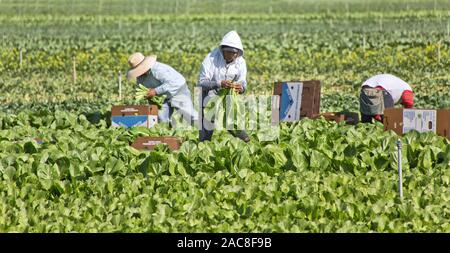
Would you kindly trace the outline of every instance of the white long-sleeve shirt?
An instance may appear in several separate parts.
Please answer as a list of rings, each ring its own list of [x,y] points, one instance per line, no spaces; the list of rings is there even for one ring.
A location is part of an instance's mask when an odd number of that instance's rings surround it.
[[[147,75],[138,77],[136,82],[143,85],[148,88],[154,88],[158,95],[166,94],[169,98],[174,96],[178,94],[182,94],[190,96],[189,88],[187,87],[185,78],[178,72],[169,65],[158,62],[157,61],[149,71]]]
[[[365,81],[362,85],[362,87],[364,86],[368,86],[374,88],[378,86],[382,87],[383,88],[391,95],[395,104],[397,104],[400,100],[402,96],[403,92],[407,90],[412,91],[412,89],[410,85],[401,79],[393,75],[389,74],[380,74],[372,77]]]
[[[207,55],[202,63],[198,82],[198,86],[199,86],[207,90],[216,90],[220,89],[222,80],[233,80],[241,85],[245,91],[247,86],[246,77],[247,73],[247,69],[245,60],[242,56],[238,56],[232,63],[227,64],[221,52],[220,48],[217,48]]]

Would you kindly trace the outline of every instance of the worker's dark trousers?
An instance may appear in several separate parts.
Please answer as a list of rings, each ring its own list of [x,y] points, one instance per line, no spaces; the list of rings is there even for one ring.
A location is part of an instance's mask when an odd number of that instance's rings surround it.
[[[201,106],[201,110],[199,112],[199,124],[201,124],[201,127],[199,131],[199,141],[201,142],[206,141],[210,141],[214,132],[214,122],[203,122],[204,114],[204,106]],[[229,133],[235,137],[236,137],[244,141],[249,141],[249,137],[245,130],[228,130]],[[204,104],[204,100],[208,95],[209,90],[204,90],[203,89],[201,98],[200,103],[202,105]],[[207,125],[207,127],[204,126]]]
[[[207,130],[202,127],[202,128],[199,132],[199,140],[200,142],[208,140],[209,141],[211,140],[214,130]],[[234,136],[244,141],[248,141],[249,137],[245,130],[228,130],[228,132]]]

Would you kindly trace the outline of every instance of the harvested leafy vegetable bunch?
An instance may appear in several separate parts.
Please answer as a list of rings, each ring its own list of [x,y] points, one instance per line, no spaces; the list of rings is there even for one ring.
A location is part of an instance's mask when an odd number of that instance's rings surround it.
[[[141,84],[140,83],[136,89],[136,93],[135,96],[136,100],[141,100],[145,98],[149,101],[150,104],[153,104],[158,106],[158,108],[161,108],[163,103],[165,99],[165,96],[154,96],[150,98],[147,96],[149,89]]]

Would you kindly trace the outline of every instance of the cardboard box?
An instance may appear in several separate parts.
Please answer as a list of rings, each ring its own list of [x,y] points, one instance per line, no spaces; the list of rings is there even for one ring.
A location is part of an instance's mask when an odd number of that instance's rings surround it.
[[[432,132],[450,139],[450,110],[446,109],[441,109],[437,110],[433,109],[415,109],[393,108],[387,108],[384,112],[384,118],[383,123],[385,127],[385,130],[392,130],[398,134],[401,135],[408,132],[408,131],[415,130],[419,132]]]
[[[354,125],[358,123],[359,123],[359,115],[358,113],[350,112],[327,112],[323,113],[317,114],[312,117],[312,119],[317,119],[323,117],[327,120],[331,121],[335,121],[337,123],[344,122],[347,124]]]
[[[168,146],[170,150],[175,150],[179,149],[181,145],[181,141],[179,138],[170,136],[166,136],[162,137],[139,137],[135,140],[131,146],[136,149],[141,150],[153,150],[155,146],[159,144],[163,144]]]
[[[280,82],[275,83],[272,102],[272,123],[275,124],[281,121],[290,122],[298,121],[303,117],[312,117],[320,112],[320,92],[321,88],[320,81],[314,80],[309,81],[302,81]]]
[[[279,122],[280,103],[280,97],[279,95],[275,95],[273,96],[272,97],[272,104],[271,102],[272,108],[272,114],[271,121],[272,125],[277,125]]]
[[[300,116],[302,117],[306,117],[310,118],[314,116],[315,114],[319,114],[320,112],[320,107],[321,89],[321,85],[320,81],[316,80],[311,80],[313,81],[307,81],[303,82],[303,85],[302,104]]]
[[[121,105],[117,106],[113,106],[111,110],[111,127],[123,127],[128,128],[138,126],[143,126],[149,128],[153,127],[154,125],[158,123],[158,107],[155,105]]]
[[[437,116],[438,120],[436,128],[436,131],[438,135],[445,137],[450,140],[450,109],[438,109],[437,112]]]

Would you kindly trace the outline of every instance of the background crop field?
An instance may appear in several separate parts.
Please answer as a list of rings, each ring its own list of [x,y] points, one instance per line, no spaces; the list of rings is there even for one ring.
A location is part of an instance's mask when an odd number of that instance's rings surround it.
[[[382,124],[347,126],[319,120],[304,120],[292,125],[281,124],[280,138],[269,142],[259,141],[263,131],[251,131],[252,141],[247,145],[221,132],[215,133],[212,142],[199,143],[195,129],[174,131],[162,126],[152,129],[109,129],[108,112],[113,104],[133,102],[134,85],[122,80],[123,100],[118,97],[118,75],[126,73],[128,56],[135,51],[158,55],[158,60],[172,66],[185,76],[191,90],[195,87],[202,60],[210,50],[217,46],[226,32],[237,29],[243,42],[248,69],[248,93],[253,94],[271,94],[274,81],[319,79],[322,83],[321,111],[358,110],[359,87],[364,80],[378,73],[393,73],[412,85],[416,95],[416,108],[450,108],[450,1],[442,0],[429,1],[283,0],[278,1],[246,0],[125,1],[75,0],[0,0],[0,231],[48,232],[52,231],[197,232],[303,232],[379,231],[450,232],[450,141],[433,134],[410,133],[401,138],[404,144],[404,198],[401,202],[397,196],[395,141],[399,138],[393,132],[384,132]],[[185,141],[179,151],[162,150],[150,153],[141,153],[129,148],[129,142],[142,135],[177,135]],[[75,59],[77,78],[73,83],[72,70]],[[43,145],[32,140],[37,137],[43,140]]]

